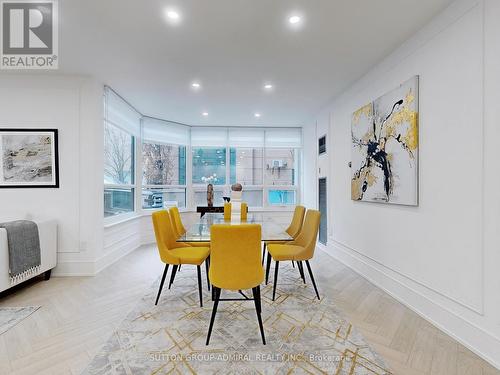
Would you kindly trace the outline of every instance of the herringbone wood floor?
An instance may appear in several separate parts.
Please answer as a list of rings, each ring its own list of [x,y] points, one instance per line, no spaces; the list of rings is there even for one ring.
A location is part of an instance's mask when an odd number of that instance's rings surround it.
[[[49,281],[34,282],[0,299],[0,306],[42,305],[42,308],[9,331],[0,336],[0,374],[78,374],[82,371],[154,280],[160,276],[163,267],[153,246],[139,249],[94,277],[84,278],[53,278]],[[367,341],[386,361],[395,374],[412,375],[436,374],[485,375],[500,374],[500,372],[392,298],[346,267],[319,251],[312,265],[321,292],[335,299],[348,318],[364,335]]]

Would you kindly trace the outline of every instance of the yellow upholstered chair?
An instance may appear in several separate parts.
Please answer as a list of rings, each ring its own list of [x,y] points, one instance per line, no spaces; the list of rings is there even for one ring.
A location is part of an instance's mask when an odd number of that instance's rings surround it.
[[[273,302],[275,297],[278,273],[279,266],[279,262],[284,261],[296,261],[298,265],[303,280],[305,280],[302,264],[303,260],[305,262],[318,299],[320,299],[309,261],[314,255],[320,222],[320,212],[316,210],[308,210],[306,214],[305,220],[301,231],[294,241],[286,244],[270,244],[268,248],[266,278],[267,285],[271,261],[271,256],[275,261],[275,270],[273,290]]]
[[[169,212],[174,225],[174,229],[176,230],[176,235],[180,236],[184,235],[187,231],[182,222],[180,214],[178,207],[174,206],[169,209]]]
[[[169,211],[171,219],[173,223],[173,228],[175,232],[176,238],[177,239],[185,234],[187,231],[182,222],[182,221],[178,208],[174,206]],[[196,247],[210,247],[210,243],[208,242],[182,242],[184,243],[191,246]]]
[[[289,226],[285,231],[294,239],[298,236],[302,228],[305,212],[306,210],[304,206],[298,205],[295,208],[292,220]],[[264,262],[265,257],[266,247],[270,244],[286,244],[286,241],[266,241],[264,243],[262,255],[262,262]]]
[[[241,205],[240,217],[241,221],[246,221],[248,216],[248,206],[246,202],[242,202]]]
[[[232,205],[233,204],[225,202],[227,203],[224,203],[224,221],[230,221],[232,217]],[[246,202],[241,202],[240,207],[240,220],[244,221],[247,220],[248,214],[248,206]]]
[[[224,221],[230,221],[231,219],[231,215],[232,207],[231,203],[226,202],[225,204],[224,202]]]
[[[180,265],[187,264],[197,266],[200,306],[203,306],[202,297],[201,272],[201,264],[207,261],[211,250],[207,247],[192,247],[186,244],[176,242],[176,237],[171,219],[169,213],[165,210],[161,210],[153,213],[152,218],[157,245],[161,260],[165,264],[165,268],[162,277],[155,305],[157,305],[159,300],[165,279],[168,271],[169,265],[173,265],[169,286],[169,290],[174,280],[177,270]]]
[[[265,338],[261,316],[261,310],[260,285],[264,278],[264,271],[261,264],[260,254],[261,234],[261,226],[257,224],[229,225],[221,224],[211,226],[211,259],[209,272],[214,302],[206,343],[208,346],[219,301],[232,301],[236,299],[220,299],[221,289],[236,291],[247,289],[252,289],[254,302],[257,314],[262,339],[265,346]],[[245,298],[240,300],[249,300]]]

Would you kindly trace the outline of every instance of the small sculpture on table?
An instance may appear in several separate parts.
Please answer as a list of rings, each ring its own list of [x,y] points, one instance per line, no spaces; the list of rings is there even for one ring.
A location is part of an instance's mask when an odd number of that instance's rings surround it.
[[[207,187],[207,203],[208,207],[213,207],[214,193],[213,185],[212,184],[208,184]]]

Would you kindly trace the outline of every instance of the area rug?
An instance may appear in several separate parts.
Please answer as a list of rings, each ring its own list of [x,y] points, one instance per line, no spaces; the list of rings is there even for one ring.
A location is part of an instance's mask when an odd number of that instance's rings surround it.
[[[40,306],[29,306],[25,307],[0,307],[0,335],[4,333],[26,318],[34,312],[40,308]]]
[[[263,307],[262,314],[267,345],[262,344],[253,301],[220,302],[209,347],[205,345],[212,305],[204,278],[204,308],[199,307],[196,272],[194,267],[185,266],[177,276],[171,291],[166,283],[158,306],[154,305],[159,282],[156,282],[114,333],[83,373],[88,375],[103,374],[283,374],[297,373],[317,374],[358,375],[391,374],[381,357],[375,353],[351,324],[338,312],[331,295],[322,295],[320,302],[316,299],[312,285],[302,283],[297,270],[283,265],[280,269],[276,301],[272,302],[272,285],[264,286],[261,292]],[[222,298],[239,298],[240,294],[223,291]]]

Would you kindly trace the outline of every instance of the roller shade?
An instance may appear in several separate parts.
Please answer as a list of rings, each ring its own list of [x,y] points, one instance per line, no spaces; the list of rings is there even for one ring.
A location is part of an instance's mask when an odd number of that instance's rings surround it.
[[[265,131],[265,146],[271,148],[302,148],[302,128],[284,128],[282,129],[270,129]]]
[[[193,147],[208,146],[226,147],[227,141],[227,129],[213,128],[205,128],[195,127],[191,129],[191,144]]]
[[[264,130],[260,129],[243,129],[230,129],[228,133],[228,143],[229,147],[236,147],[259,148],[264,148]]]
[[[189,145],[190,137],[190,127],[185,125],[178,124],[166,121],[145,117],[143,120],[143,139],[147,142],[154,142],[168,144],[185,145]]]
[[[116,126],[135,136],[140,136],[140,130],[141,114],[139,113],[109,88],[105,88],[105,120],[111,124]]]

